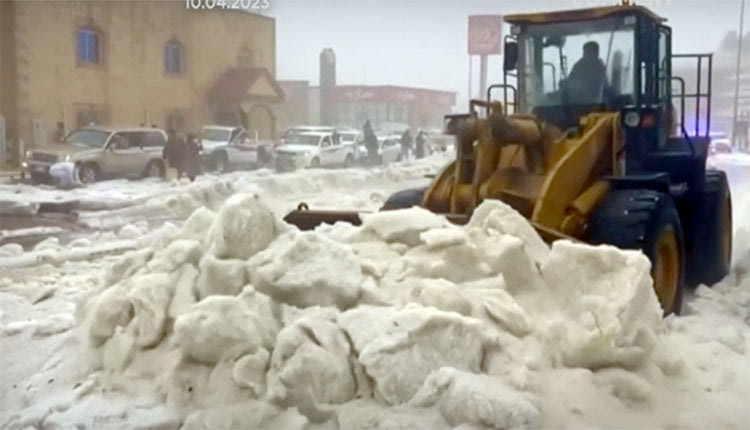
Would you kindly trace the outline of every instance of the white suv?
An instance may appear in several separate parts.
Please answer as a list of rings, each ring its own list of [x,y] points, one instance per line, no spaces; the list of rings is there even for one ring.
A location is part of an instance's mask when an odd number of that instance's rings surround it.
[[[304,132],[287,137],[282,145],[276,148],[276,169],[282,171],[294,170],[298,168],[311,168],[341,166],[347,167],[354,165],[355,155],[354,145],[349,143],[344,144],[337,140],[331,132]]]

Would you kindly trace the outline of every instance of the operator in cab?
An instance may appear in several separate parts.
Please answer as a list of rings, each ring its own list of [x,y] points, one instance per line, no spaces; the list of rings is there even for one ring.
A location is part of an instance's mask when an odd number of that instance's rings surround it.
[[[600,104],[606,81],[606,66],[599,56],[599,47],[598,43],[591,41],[583,45],[583,57],[576,62],[571,71],[567,80],[568,88],[568,93],[573,104]]]

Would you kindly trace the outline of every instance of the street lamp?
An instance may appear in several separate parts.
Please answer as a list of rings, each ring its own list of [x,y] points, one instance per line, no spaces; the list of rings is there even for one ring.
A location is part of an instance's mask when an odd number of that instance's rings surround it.
[[[732,127],[732,146],[736,146],[737,136],[737,131],[738,109],[739,101],[740,79],[740,75],[742,59],[742,52],[744,24],[745,6],[746,0],[741,0],[741,6],[738,47],[736,69],[735,93],[734,98],[733,120]]]

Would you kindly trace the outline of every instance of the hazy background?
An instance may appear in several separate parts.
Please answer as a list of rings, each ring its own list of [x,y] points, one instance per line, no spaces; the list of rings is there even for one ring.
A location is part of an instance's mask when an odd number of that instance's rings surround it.
[[[571,9],[613,4],[613,0],[400,0],[270,0],[272,7],[266,14],[276,17],[277,31],[277,78],[307,80],[318,84],[318,56],[323,47],[333,47],[337,56],[337,84],[386,84],[412,86],[454,91],[458,93],[457,110],[465,110],[468,88],[467,28],[469,14],[505,14],[550,10]],[[738,30],[741,0],[643,0],[638,3],[667,18],[673,29],[674,52],[708,52],[716,49],[727,31]],[[501,79],[501,56],[490,57],[488,82]],[[473,92],[477,92],[479,60],[475,57],[473,71]],[[750,24],[747,18],[749,6],[746,10],[746,32]]]

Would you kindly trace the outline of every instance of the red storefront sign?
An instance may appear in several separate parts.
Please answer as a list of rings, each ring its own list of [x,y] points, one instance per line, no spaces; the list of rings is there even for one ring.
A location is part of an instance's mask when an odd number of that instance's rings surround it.
[[[340,102],[356,102],[393,103],[424,103],[451,106],[455,103],[455,94],[451,92],[414,88],[390,86],[338,86],[330,89],[329,96],[333,101]]]
[[[500,54],[502,49],[502,16],[498,15],[474,15],[469,17],[468,46],[468,51],[469,55],[493,55]]]

